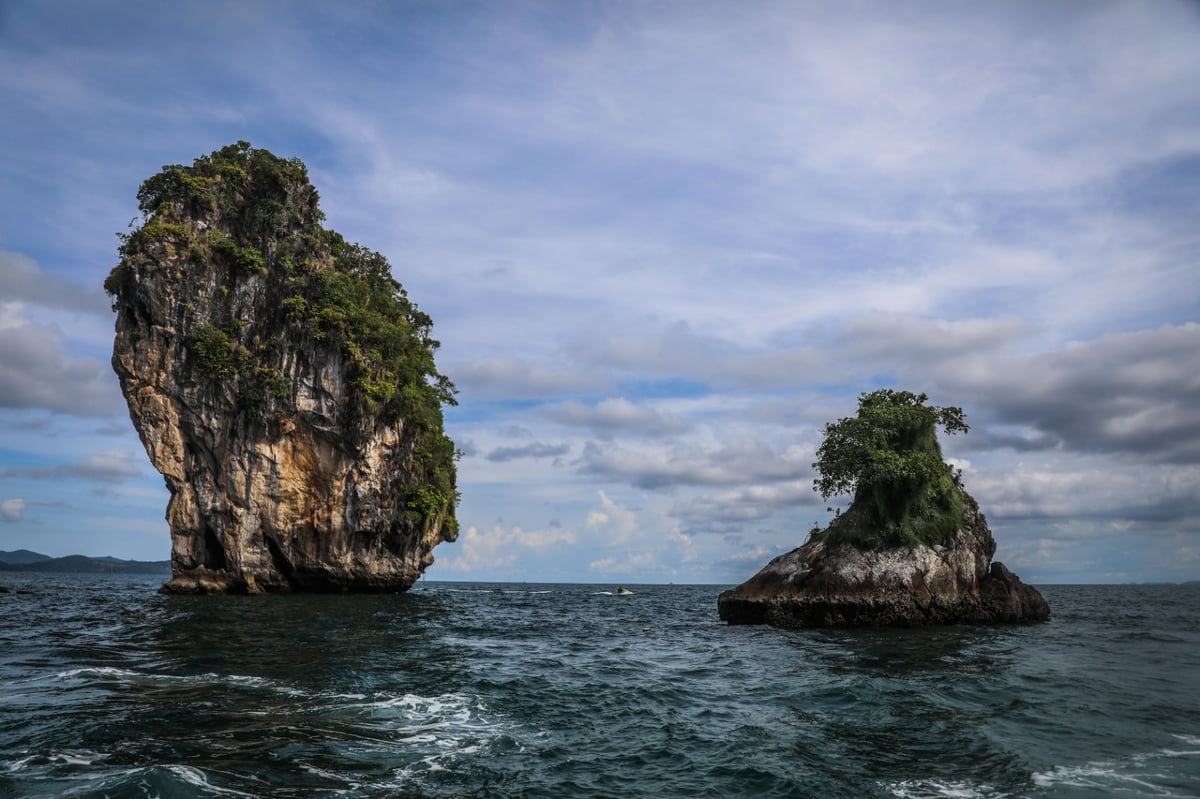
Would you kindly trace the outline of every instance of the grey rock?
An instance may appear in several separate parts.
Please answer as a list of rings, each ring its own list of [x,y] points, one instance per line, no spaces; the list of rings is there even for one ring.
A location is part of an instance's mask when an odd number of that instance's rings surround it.
[[[1026,585],[1001,563],[991,561],[997,545],[977,504],[968,497],[961,527],[948,546],[931,546],[922,544],[863,550],[849,543],[830,543],[821,537],[776,558],[748,581],[718,596],[719,618],[731,624],[766,624],[781,627],[914,626],[949,624],[998,624],[1046,621],[1050,614],[1048,603],[1034,587]],[[852,507],[841,523],[857,524]]]

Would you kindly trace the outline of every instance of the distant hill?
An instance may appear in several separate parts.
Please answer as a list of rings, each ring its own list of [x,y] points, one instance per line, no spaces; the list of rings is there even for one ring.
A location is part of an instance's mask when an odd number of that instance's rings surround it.
[[[171,570],[170,561],[147,561],[123,560],[109,556],[96,558],[78,555],[55,558],[26,550],[20,550],[13,552],[0,551],[0,571],[91,573],[168,574]]]
[[[22,564],[35,563],[41,561],[51,560],[51,557],[24,549],[13,551],[4,551],[0,550],[0,562],[11,564]]]

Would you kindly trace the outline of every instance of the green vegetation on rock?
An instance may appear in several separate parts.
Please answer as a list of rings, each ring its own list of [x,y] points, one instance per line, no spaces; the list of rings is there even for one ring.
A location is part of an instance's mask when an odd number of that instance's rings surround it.
[[[826,425],[814,466],[819,476],[813,487],[823,498],[852,493],[853,501],[847,512],[834,520],[823,534],[828,542],[846,541],[866,549],[919,543],[946,544],[960,527],[967,499],[954,468],[945,463],[937,439],[937,426],[950,434],[969,431],[961,408],[929,406],[926,395],[887,389],[861,394],[857,414]]]
[[[414,461],[424,478],[405,500],[414,517],[427,524],[438,518],[452,528],[455,502],[455,447],[443,430],[442,404],[455,404],[456,389],[449,379],[438,372],[433,357],[440,344],[431,337],[432,320],[410,301],[385,257],[324,228],[317,194],[300,159],[283,159],[242,141],[196,159],[191,166],[169,165],[141,185],[137,197],[142,215],[140,227],[120,236],[119,261],[104,283],[115,303],[134,302],[145,281],[187,288],[186,317],[153,322],[172,325],[185,338],[188,364],[197,379],[212,381],[215,389],[232,391],[248,421],[269,419],[273,413],[286,411],[293,388],[279,356],[284,350],[323,364],[336,356],[347,395],[339,413],[346,441],[353,442],[361,424],[402,422],[414,448]]]

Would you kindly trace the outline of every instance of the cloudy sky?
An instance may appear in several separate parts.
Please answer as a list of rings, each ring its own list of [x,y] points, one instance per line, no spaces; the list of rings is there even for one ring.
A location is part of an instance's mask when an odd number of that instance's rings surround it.
[[[461,539],[438,547],[430,579],[739,583],[830,515],[811,485],[822,424],[853,413],[859,393],[883,386],[927,392],[934,404],[963,406],[973,431],[942,442],[989,518],[1002,560],[1032,583],[1200,579],[1200,5],[1181,2],[561,2],[93,2],[0,0],[0,549],[167,559],[166,491],[135,435],[110,367],[113,317],[101,287],[146,177],[240,139],[308,164],[330,227],[384,254],[443,342],[438,364],[461,389],[446,424],[460,448]]]

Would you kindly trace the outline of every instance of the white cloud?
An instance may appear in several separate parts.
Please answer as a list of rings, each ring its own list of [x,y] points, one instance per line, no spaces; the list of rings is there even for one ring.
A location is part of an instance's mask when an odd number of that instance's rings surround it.
[[[577,401],[569,401],[545,406],[539,411],[545,417],[564,425],[587,427],[595,433],[606,437],[618,434],[639,434],[652,437],[672,435],[686,430],[688,425],[682,417],[635,404],[622,397],[604,399],[591,406]]]
[[[782,511],[803,508],[809,510],[813,521],[825,516],[826,501],[820,500],[810,479],[769,484],[757,484],[709,494],[690,495],[677,501],[671,511],[672,516],[680,519],[686,530],[697,533],[725,533],[743,531],[749,525],[769,519]],[[803,531],[795,530],[795,535],[801,535]]]
[[[593,377],[560,369],[544,369],[530,366],[517,357],[498,356],[458,366],[454,369],[452,376],[463,395],[463,399],[514,398],[533,398],[552,397],[563,392],[591,390],[603,385]]]
[[[1200,466],[1158,465],[1115,462],[1106,458],[1060,454],[1007,463],[1004,470],[975,470],[966,477],[967,488],[980,502],[987,516],[996,519],[1103,519],[1113,523],[1143,521],[1192,526],[1200,525]]]
[[[780,450],[752,438],[730,437],[711,445],[692,441],[661,447],[644,444],[599,444],[591,441],[584,447],[580,468],[586,474],[624,481],[641,488],[662,489],[677,486],[718,486],[741,485],[763,481],[786,481],[811,474],[812,451],[801,445],[793,445]]]
[[[0,516],[7,522],[17,522],[21,520],[23,512],[27,505],[26,501],[20,498],[11,498],[3,501],[0,505]]]
[[[502,574],[510,571],[533,553],[542,553],[576,543],[576,537],[570,530],[554,529],[525,531],[519,527],[505,527],[497,525],[489,531],[482,533],[474,526],[468,527],[451,547],[437,552],[437,558],[441,570],[468,574],[479,573]]]
[[[588,512],[586,519],[588,527],[603,530],[609,543],[620,544],[628,542],[638,527],[637,514],[633,511],[613,501],[605,491],[601,490],[597,492],[601,502],[601,507]]]

